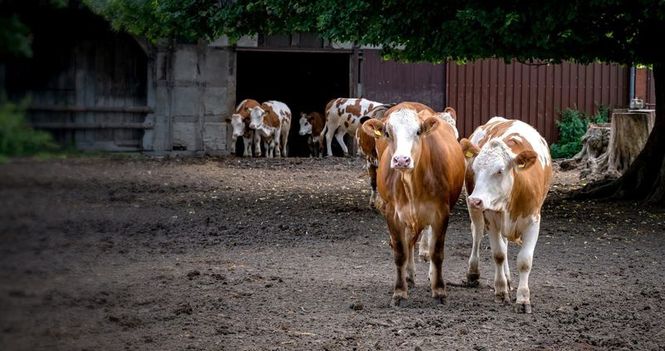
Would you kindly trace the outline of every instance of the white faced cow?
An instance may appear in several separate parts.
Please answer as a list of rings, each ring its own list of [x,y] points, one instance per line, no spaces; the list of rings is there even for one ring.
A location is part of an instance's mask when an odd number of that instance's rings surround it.
[[[250,121],[249,128],[254,130],[260,136],[263,141],[267,157],[282,156],[287,156],[287,146],[288,138],[291,122],[291,112],[287,105],[281,102],[271,100],[257,106],[250,108]],[[261,149],[257,147],[256,154],[261,155]]]
[[[383,105],[382,103],[376,102],[361,98],[338,98],[329,102],[326,107],[326,120],[324,128],[321,134],[321,139],[325,136],[327,156],[332,156],[332,140],[333,135],[347,157],[348,149],[343,139],[344,135],[348,133],[354,138],[357,129],[361,124],[361,118],[366,115],[377,106]]]
[[[401,301],[407,298],[407,286],[414,283],[415,267],[414,259],[416,242],[423,231],[431,231],[432,236],[428,250],[431,257],[429,274],[432,296],[437,301],[443,301],[446,296],[446,288],[442,272],[445,236],[451,210],[458,198],[464,181],[464,156],[451,128],[433,114],[430,108],[421,104],[411,103],[401,103],[387,110],[384,119],[370,119],[362,125],[363,131],[376,139],[376,146],[379,157],[379,166],[377,172],[377,181],[378,191],[383,201],[382,211],[387,221],[396,268],[396,278],[392,303],[399,306]]]
[[[253,132],[255,131],[249,128],[250,120],[250,109],[261,105],[256,100],[250,99],[245,99],[237,106],[235,112],[231,118],[231,124],[233,129],[232,136],[232,144],[235,148],[236,141],[239,136],[243,138],[244,149],[243,156],[252,156],[252,145],[259,147],[259,136]]]
[[[472,222],[471,228],[473,241],[467,276],[469,284],[476,284],[479,278],[478,262],[479,246],[484,230],[488,231],[495,264],[495,276],[494,281],[495,297],[498,302],[510,303],[510,273],[507,261],[507,240],[523,244],[517,256],[517,268],[519,272],[519,282],[515,307],[518,312],[532,313],[528,280],[532,265],[534,250],[539,235],[541,207],[549,189],[552,176],[552,163],[547,143],[534,128],[523,122],[495,116],[485,124],[476,129],[469,139],[462,139],[460,143],[467,159],[466,183],[468,212]]]
[[[319,156],[321,150],[320,143],[321,133],[325,124],[325,118],[321,114],[317,112],[305,113],[303,112],[299,121],[300,126],[298,135],[307,137],[307,141],[310,151],[310,156]]]

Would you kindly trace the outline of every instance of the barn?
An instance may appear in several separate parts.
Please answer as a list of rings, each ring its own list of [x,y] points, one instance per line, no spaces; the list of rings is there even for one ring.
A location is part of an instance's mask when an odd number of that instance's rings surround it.
[[[28,118],[33,127],[51,131],[59,143],[84,150],[126,151],[158,155],[171,154],[230,154],[236,145],[231,145],[229,119],[236,104],[244,98],[281,100],[289,105],[296,120],[300,112],[322,111],[327,101],[336,97],[364,97],[381,102],[420,101],[438,110],[450,105],[458,110],[460,135],[468,135],[476,127],[494,115],[503,115],[524,120],[535,126],[551,142],[557,139],[555,123],[559,111],[570,106],[591,113],[599,106],[623,107],[628,105],[632,75],[629,67],[598,63],[585,66],[572,63],[557,65],[531,65],[490,60],[461,65],[450,62],[440,64],[383,62],[378,49],[328,41],[313,33],[246,37],[232,44],[225,37],[212,42],[184,43],[169,40],[154,44],[128,34],[113,31],[104,19],[90,12],[85,6],[73,2],[64,8],[54,9],[48,5],[28,6],[19,1],[10,1],[5,7],[19,16],[33,31],[33,57],[20,59],[0,59],[0,86],[12,100],[30,99]],[[292,124],[290,140],[291,156],[305,155],[306,148],[297,135],[298,122]],[[641,72],[643,89],[647,103],[653,102],[653,83],[648,74]]]

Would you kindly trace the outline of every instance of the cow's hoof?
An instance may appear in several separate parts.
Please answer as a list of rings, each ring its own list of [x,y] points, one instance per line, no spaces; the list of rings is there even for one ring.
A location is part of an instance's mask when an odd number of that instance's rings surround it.
[[[510,299],[510,295],[506,293],[498,293],[500,294],[495,294],[495,302],[501,304],[509,305],[511,303]]]
[[[433,298],[434,304],[437,305],[443,305],[445,304],[447,299],[445,298],[447,297],[443,296],[441,297],[437,297]]]
[[[472,287],[474,288],[479,286],[479,280],[480,274],[478,273],[468,273],[466,282],[464,283],[465,287]]]
[[[391,301],[391,306],[394,307],[400,307],[404,306],[406,299],[400,296],[393,296],[392,300]]]
[[[415,278],[407,277],[406,279],[408,288],[410,289],[414,288],[416,284],[415,283]]]
[[[521,313],[530,314],[532,313],[532,309],[530,303],[515,303],[514,306],[514,311],[517,313]]]

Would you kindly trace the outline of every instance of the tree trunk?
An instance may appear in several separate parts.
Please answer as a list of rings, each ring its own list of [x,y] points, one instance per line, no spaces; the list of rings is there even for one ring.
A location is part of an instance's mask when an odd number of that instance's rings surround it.
[[[656,97],[656,115],[653,128],[642,151],[622,176],[616,180],[602,185],[589,185],[578,194],[578,198],[603,198],[640,200],[659,205],[665,205],[665,73],[665,63],[657,63],[653,67]]]
[[[644,148],[654,124],[654,118],[653,114],[642,112],[632,112],[618,112],[613,114],[612,119],[610,137],[608,148],[608,172],[620,175],[624,173],[634,161]]]

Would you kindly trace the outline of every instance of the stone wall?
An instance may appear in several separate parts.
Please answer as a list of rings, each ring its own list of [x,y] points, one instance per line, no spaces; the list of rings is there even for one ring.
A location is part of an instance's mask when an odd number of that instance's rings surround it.
[[[202,154],[223,155],[229,153],[229,129],[227,121],[235,106],[235,52],[227,47],[199,43],[198,45],[188,44],[178,44],[173,47],[161,46],[155,48],[149,65],[148,92],[148,105],[153,107],[154,113],[147,116],[147,122],[154,122],[154,129],[145,132],[143,142],[144,152],[155,154]]]

